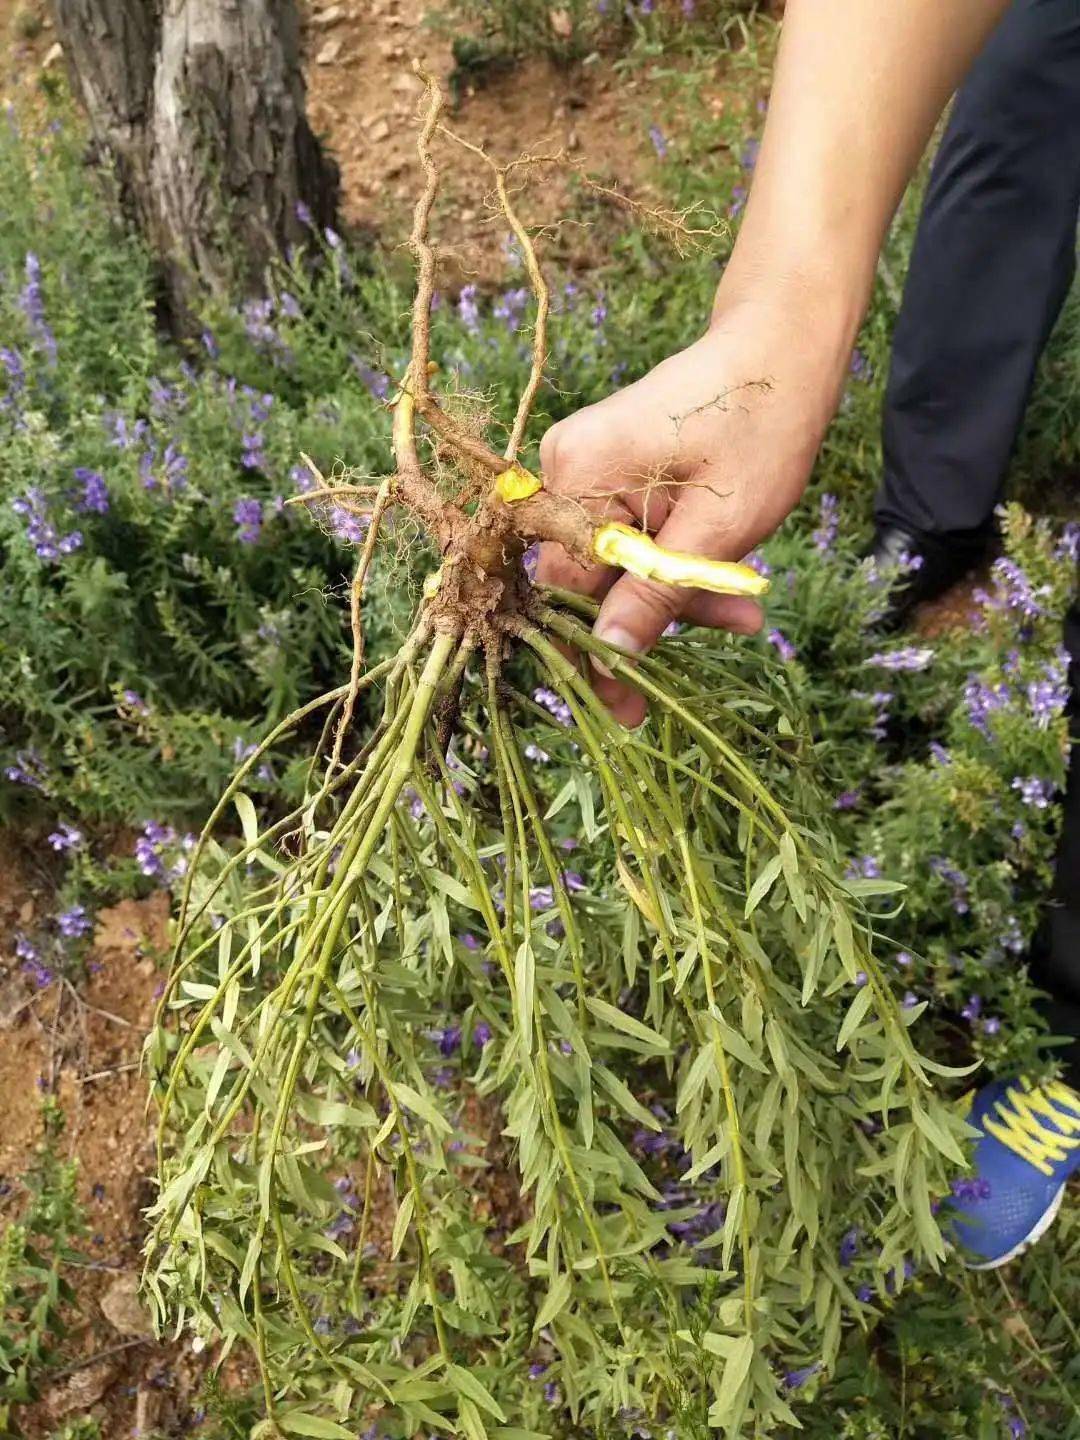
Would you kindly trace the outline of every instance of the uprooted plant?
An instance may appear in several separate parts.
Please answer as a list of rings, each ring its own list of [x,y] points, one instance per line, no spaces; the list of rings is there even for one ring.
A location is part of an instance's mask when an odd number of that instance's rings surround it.
[[[349,681],[287,718],[240,767],[193,853],[177,927],[175,963],[148,1048],[159,1112],[159,1186],[146,1278],[161,1321],[255,1351],[270,1433],[384,1436],[626,1434],[655,1423],[675,1434],[764,1434],[794,1421],[793,1394],[835,1359],[844,1322],[863,1323],[918,1263],[938,1264],[945,1251],[933,1213],[966,1126],[935,1094],[908,1032],[919,1011],[899,1007],[873,949],[882,901],[898,885],[844,879],[816,777],[813,743],[776,666],[752,647],[683,637],[634,662],[590,633],[591,602],[531,585],[522,558],[536,540],[676,583],[743,592],[765,588],[754,571],[663,552],[646,537],[551,493],[517,459],[547,362],[548,290],[513,195],[516,167],[492,167],[498,204],[524,256],[535,302],[532,366],[500,455],[461,398],[436,394],[429,335],[437,260],[428,229],[439,180],[432,145],[461,142],[442,127],[440,90],[430,80],[419,150],[427,178],[411,237],[418,271],[411,360],[393,406],[394,473],[377,485],[322,485],[308,496],[369,518],[351,595],[355,656]],[[391,511],[417,521],[442,555],[398,654],[365,671],[361,631],[364,582]],[[243,782],[281,737],[321,713],[324,723],[301,804],[260,827]],[[599,703],[578,657],[594,657],[649,699],[651,719],[627,733]],[[488,1155],[510,1154],[517,1178],[512,1232],[487,1217]],[[234,804],[244,841],[229,851],[211,833]],[[379,717],[359,741],[356,712],[380,694]]]

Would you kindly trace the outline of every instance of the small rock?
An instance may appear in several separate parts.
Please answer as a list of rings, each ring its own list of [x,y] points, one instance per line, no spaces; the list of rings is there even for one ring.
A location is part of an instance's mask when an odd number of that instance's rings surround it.
[[[339,57],[342,51],[343,43],[339,37],[328,41],[321,47],[315,58],[315,64],[322,66],[333,64]]]
[[[367,133],[370,140],[374,142],[380,142],[386,140],[390,135],[391,131],[390,126],[385,118],[380,118],[373,123],[368,129]]]
[[[129,1336],[149,1337],[153,1335],[153,1327],[138,1295],[138,1276],[133,1272],[125,1272],[118,1276],[100,1301],[100,1308],[105,1317],[119,1334]]]
[[[45,70],[51,68],[59,62],[63,56],[63,48],[60,42],[54,42],[45,55],[42,63]]]
[[[312,24],[319,28],[329,28],[341,21],[346,13],[342,5],[338,4],[333,4],[325,9],[314,13],[312,17]]]
[[[45,1404],[51,1418],[58,1419],[70,1414],[85,1414],[104,1394],[116,1376],[117,1366],[106,1361],[77,1371],[63,1383],[49,1390],[45,1398]]]
[[[562,40],[571,38],[573,31],[573,23],[571,15],[567,9],[559,8],[549,9],[548,16],[549,24],[554,35]]]

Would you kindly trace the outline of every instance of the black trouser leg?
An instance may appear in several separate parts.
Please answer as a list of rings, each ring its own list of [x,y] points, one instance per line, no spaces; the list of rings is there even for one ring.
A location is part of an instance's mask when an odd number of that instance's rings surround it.
[[[1075,265],[1077,213],[1080,205],[1080,0],[1014,0],[960,91],[932,171],[895,333],[883,422],[884,474],[875,509],[878,522],[929,534],[962,537],[989,524],[1028,397],[1036,363],[1067,292]]]

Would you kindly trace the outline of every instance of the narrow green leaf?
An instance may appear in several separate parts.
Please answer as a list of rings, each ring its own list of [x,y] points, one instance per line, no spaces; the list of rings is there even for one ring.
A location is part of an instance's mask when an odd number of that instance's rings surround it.
[[[595,997],[587,997],[586,1004],[596,1017],[616,1029],[641,1041],[659,1053],[666,1054],[670,1052],[669,1042],[657,1032],[633,1017],[605,1001]]]
[[[415,1208],[415,1191],[410,1191],[404,1198],[399,1205],[393,1228],[390,1254],[392,1259],[398,1255],[404,1242]]]

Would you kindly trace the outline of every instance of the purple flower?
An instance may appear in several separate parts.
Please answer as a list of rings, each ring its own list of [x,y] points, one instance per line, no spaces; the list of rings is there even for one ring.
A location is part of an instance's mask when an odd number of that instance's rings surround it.
[[[528,1378],[535,1381],[545,1374],[548,1368],[547,1364],[539,1361],[535,1361],[530,1364],[528,1371]]]
[[[873,378],[873,368],[868,358],[857,346],[852,353],[850,363],[850,372],[857,381],[868,382]]]
[[[983,1020],[982,1025],[983,1032],[988,1036],[995,1036],[1000,1032],[1001,1026],[1001,1021],[998,1017],[990,1016]]]
[[[831,550],[837,538],[839,527],[839,508],[836,496],[830,493],[825,493],[821,497],[819,509],[819,527],[813,532],[812,540],[817,550],[823,554]]]
[[[47,766],[35,750],[31,750],[16,752],[16,764],[5,767],[4,776],[12,783],[24,785],[33,789],[44,790],[48,774]]]
[[[260,500],[253,498],[241,498],[235,502],[233,510],[233,519],[237,529],[237,538],[241,543],[252,545],[259,542],[263,520],[263,506]]]
[[[133,712],[140,715],[146,715],[150,713],[150,708],[146,701],[134,689],[124,689],[121,693],[121,697],[127,707]]]
[[[920,1003],[917,995],[913,992],[909,990],[905,994],[902,1001],[902,1009],[913,1009]]]
[[[468,332],[475,334],[479,328],[479,310],[477,302],[477,286],[473,284],[467,284],[462,289],[459,296],[457,309],[459,317]]]
[[[70,909],[57,915],[56,922],[61,934],[66,938],[80,938],[89,932],[92,928],[92,922],[82,905],[75,905]]]
[[[911,967],[913,963],[913,958],[909,951],[902,950],[897,953],[895,959],[895,963],[901,968],[905,969]]]
[[[1071,520],[1063,528],[1055,552],[1058,558],[1067,559],[1075,563],[1080,557],[1080,523]]]
[[[1009,610],[1017,613],[1027,620],[1033,620],[1045,614],[1045,610],[1039,599],[1048,595],[1050,587],[1045,585],[1035,589],[1023,569],[1012,558],[1005,556],[995,561],[991,571],[995,587],[994,595],[989,596],[983,591],[975,591],[975,598],[989,609],[999,611]]]
[[[952,889],[952,903],[955,913],[962,915],[969,912],[969,882],[968,877],[943,856],[932,856],[929,862],[930,872],[942,879]]]
[[[874,712],[868,727],[869,733],[873,739],[882,739],[886,735],[889,717],[888,708],[894,697],[892,692],[883,691],[871,692],[854,691],[853,698],[865,701],[873,707]]]
[[[1019,792],[1023,803],[1028,806],[1038,809],[1048,809],[1058,788],[1053,782],[1035,777],[1024,777],[1016,776],[1011,783],[1011,788]]]
[[[962,1017],[973,1023],[977,1020],[981,1013],[983,1001],[981,996],[977,994],[972,994],[969,998],[967,1004],[962,1008],[961,1013]]]
[[[548,1405],[553,1407],[561,1402],[561,1394],[558,1384],[553,1381],[548,1381],[543,1388],[543,1396],[545,1401]],[[642,0],[643,7],[647,0]]]
[[[947,767],[950,763],[950,756],[948,750],[938,742],[931,741],[928,748],[930,757],[933,764],[939,767]]]
[[[772,567],[766,559],[757,551],[753,551],[744,558],[741,562],[760,575],[767,577],[772,574]]]
[[[264,452],[264,438],[261,431],[255,430],[243,434],[241,462],[246,469],[266,472],[268,468],[268,461]]]
[[[834,802],[834,809],[841,811],[851,810],[857,807],[861,799],[861,789],[855,789],[841,792]]]
[[[768,632],[767,639],[776,649],[783,663],[790,663],[796,659],[797,652],[793,644],[784,636],[780,630],[774,628]]]
[[[330,513],[330,523],[333,536],[344,543],[360,544],[364,541],[370,524],[370,517],[366,515],[357,515],[340,506],[333,506]]]
[[[1008,706],[1011,698],[1010,686],[1003,682],[991,685],[985,683],[976,675],[972,674],[967,679],[963,693],[963,698],[967,711],[969,722],[974,729],[986,737],[990,736],[990,716]]]
[[[493,310],[494,316],[504,321],[508,330],[513,331],[518,329],[531,293],[527,287],[515,287],[505,292],[494,305]]]
[[[57,830],[48,835],[48,842],[55,851],[61,852],[77,848],[82,844],[84,837],[80,831],[66,822],[61,822]]]
[[[545,764],[550,762],[551,758],[549,754],[533,742],[527,742],[523,748],[523,753],[526,758],[537,763]]]
[[[488,1044],[492,1037],[492,1031],[490,1025],[484,1021],[478,1021],[473,1028],[472,1037],[474,1044],[482,1048]]]
[[[784,1386],[789,1390],[795,1390],[800,1388],[820,1370],[820,1363],[816,1362],[805,1367],[786,1373],[783,1379]]]
[[[951,1185],[951,1191],[954,1198],[966,1203],[976,1203],[990,1199],[992,1192],[991,1182],[982,1177],[962,1177],[954,1180]]]
[[[535,542],[524,551],[522,561],[526,576],[530,583],[535,583],[536,571],[539,555],[539,544]]]
[[[873,855],[865,854],[850,861],[845,871],[845,878],[862,878],[871,879],[880,878],[882,872],[879,861]]]
[[[554,893],[551,885],[534,887],[530,892],[530,908],[535,911],[543,911],[554,907],[555,903]]]
[[[748,196],[748,190],[746,186],[739,184],[733,187],[731,200],[727,212],[728,219],[735,219],[745,207]]]
[[[379,400],[384,400],[388,397],[390,389],[390,378],[386,373],[375,369],[362,361],[356,355],[351,355],[350,359],[357,374],[368,391],[373,397]]]
[[[153,821],[144,823],[142,835],[136,840],[134,852],[137,864],[141,873],[150,878],[161,880],[165,878],[165,868],[162,851],[175,842],[175,833],[172,828]]]
[[[872,1303],[875,1293],[870,1285],[864,1285],[859,1287],[856,1293],[860,1303],[865,1304]]]
[[[1046,730],[1052,721],[1062,714],[1070,698],[1070,689],[1068,681],[1068,653],[1062,650],[1057,660],[1049,662],[1045,665],[1042,679],[1029,683],[1026,693],[1033,717],[1039,729]]]
[[[557,693],[546,687],[538,687],[533,692],[533,700],[547,710],[562,725],[569,726],[574,722],[570,707]]]
[[[81,466],[75,468],[74,477],[82,487],[82,495],[77,507],[85,512],[104,514],[109,511],[109,494],[105,481],[99,472]]]
[[[894,672],[917,672],[925,670],[933,660],[934,654],[932,649],[908,646],[889,652],[880,652],[869,657],[865,664]]]
[[[1008,1418],[1008,1429],[1011,1440],[1023,1440],[1027,1433],[1027,1426],[1025,1421],[1020,1416],[1014,1415]]]
[[[839,1247],[839,1256],[840,1264],[845,1268],[849,1268],[858,1254],[859,1249],[860,1231],[854,1226],[846,1232],[842,1238]]]
[[[659,158],[664,160],[668,155],[668,143],[659,125],[654,123],[649,128],[649,137]]]
[[[295,205],[295,215],[300,224],[308,228],[312,228],[313,224],[313,218],[311,210],[302,200],[298,200]]]
[[[444,1057],[449,1058],[459,1049],[463,1032],[459,1025],[453,1025],[435,1032],[433,1037],[437,1042],[440,1052]]]
[[[26,282],[20,294],[19,305],[27,321],[28,327],[34,342],[45,355],[49,367],[54,369],[57,359],[57,346],[55,337],[45,318],[44,303],[41,290],[41,269],[39,260],[34,252],[28,252],[25,259],[25,270]]]

